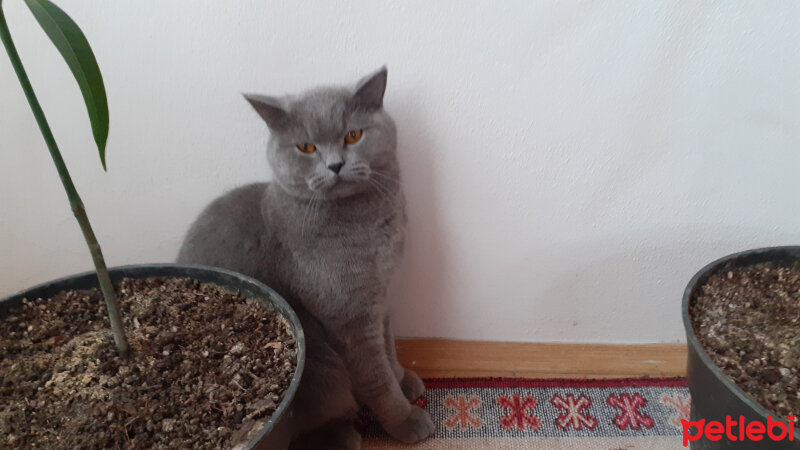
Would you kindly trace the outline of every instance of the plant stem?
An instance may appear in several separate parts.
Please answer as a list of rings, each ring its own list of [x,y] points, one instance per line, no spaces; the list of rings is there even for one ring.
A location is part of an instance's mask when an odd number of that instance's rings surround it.
[[[83,202],[75,188],[42,109],[34,92],[11,37],[2,8],[2,0],[0,0],[0,37],[4,46],[46,143],[68,197],[72,211],[79,224],[91,254],[96,270],[100,288],[105,298],[115,344],[121,356],[127,356],[129,352],[129,347],[122,323],[119,305],[112,283],[110,279],[100,246],[89,222]]]

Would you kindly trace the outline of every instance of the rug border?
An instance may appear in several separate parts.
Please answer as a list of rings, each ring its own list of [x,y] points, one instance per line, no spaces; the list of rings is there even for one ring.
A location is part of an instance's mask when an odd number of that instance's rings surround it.
[[[587,379],[575,378],[519,378],[497,377],[484,377],[480,378],[424,378],[426,388],[436,389],[457,388],[611,388],[634,387],[670,387],[683,388],[687,387],[686,379],[682,377],[653,377],[631,378],[591,378]]]

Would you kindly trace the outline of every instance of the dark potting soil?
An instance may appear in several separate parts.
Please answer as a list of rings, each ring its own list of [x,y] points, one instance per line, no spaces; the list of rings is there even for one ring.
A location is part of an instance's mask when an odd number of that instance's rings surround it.
[[[111,335],[102,294],[96,290],[61,292],[50,300],[32,299],[0,321],[0,448],[229,448],[263,425],[281,401],[293,375],[296,361],[295,341],[280,318],[258,302],[192,279],[125,279],[116,287],[133,356],[126,360],[118,357]]]
[[[714,362],[740,387],[759,403],[784,420],[790,412],[797,416],[800,410],[800,270],[796,267],[780,267],[768,264],[759,264],[754,266],[724,268],[711,276],[690,305],[689,311],[695,334]]]

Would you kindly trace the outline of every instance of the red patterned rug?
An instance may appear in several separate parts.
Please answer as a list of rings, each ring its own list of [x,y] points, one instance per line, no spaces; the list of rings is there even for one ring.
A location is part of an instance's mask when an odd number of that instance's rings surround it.
[[[404,445],[391,440],[370,417],[364,417],[364,449],[416,448],[425,449],[671,449],[682,448],[680,419],[689,419],[689,394],[684,378],[637,378],[632,379],[583,380],[571,379],[426,379],[427,392],[417,403],[429,411],[436,426],[435,434],[425,442],[412,446]]]

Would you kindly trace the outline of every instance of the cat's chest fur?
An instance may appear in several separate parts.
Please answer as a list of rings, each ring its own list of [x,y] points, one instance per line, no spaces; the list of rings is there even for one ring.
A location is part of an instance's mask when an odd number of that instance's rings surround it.
[[[349,301],[356,299],[374,299],[384,292],[402,253],[405,222],[402,197],[399,195],[391,201],[378,197],[349,202],[331,202],[307,211],[303,203],[280,209],[281,221],[288,226],[280,227],[283,234],[282,238],[288,245],[296,272],[292,274],[294,291],[304,301],[320,302]],[[297,216],[306,218],[298,222]],[[299,228],[296,223],[304,223]]]

